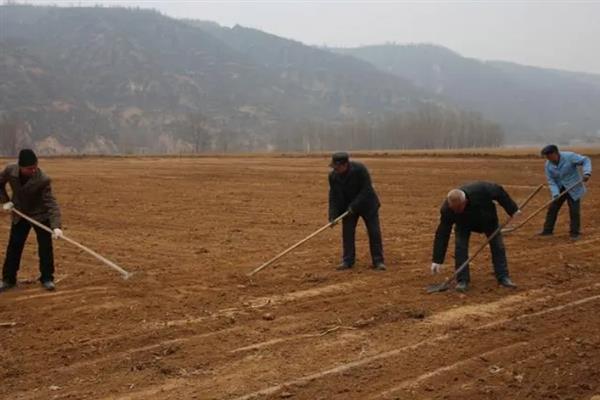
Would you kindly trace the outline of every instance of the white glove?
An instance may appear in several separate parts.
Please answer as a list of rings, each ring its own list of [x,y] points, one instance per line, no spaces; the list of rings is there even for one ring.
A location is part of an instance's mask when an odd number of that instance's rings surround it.
[[[61,229],[57,228],[56,227],[53,231],[52,238],[54,239],[58,239],[62,237],[63,235],[63,233]]]
[[[10,212],[14,207],[14,203],[10,201],[7,202],[2,205],[3,209],[3,210],[10,213]]]
[[[432,274],[436,274],[440,272],[442,268],[442,264],[432,263],[431,268]]]

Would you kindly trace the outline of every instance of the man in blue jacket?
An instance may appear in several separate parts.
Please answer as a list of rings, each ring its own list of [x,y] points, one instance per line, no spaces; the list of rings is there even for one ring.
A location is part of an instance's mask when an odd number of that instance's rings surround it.
[[[332,170],[329,175],[329,217],[330,223],[347,210],[350,214],[343,219],[343,261],[336,269],[343,270],[352,268],[355,262],[355,231],[359,216],[364,220],[368,232],[371,255],[374,269],[382,271],[386,269],[384,263],[382,241],[379,218],[380,201],[372,185],[370,176],[366,167],[359,162],[349,161],[349,155],[343,151],[333,154],[330,166]]]
[[[563,151],[559,151],[558,146],[550,144],[546,146],[542,149],[541,153],[547,160],[545,164],[545,173],[552,196],[557,200],[552,203],[548,209],[544,226],[540,235],[545,236],[552,235],[557,217],[560,209],[566,200],[568,204],[570,217],[570,235],[571,239],[576,240],[580,238],[580,217],[581,199],[586,191],[585,185],[582,183],[575,186],[566,194],[559,198],[559,194],[580,181],[586,182],[590,179],[592,170],[591,160],[587,157],[573,152]],[[577,167],[582,166],[583,177],[581,177]]]

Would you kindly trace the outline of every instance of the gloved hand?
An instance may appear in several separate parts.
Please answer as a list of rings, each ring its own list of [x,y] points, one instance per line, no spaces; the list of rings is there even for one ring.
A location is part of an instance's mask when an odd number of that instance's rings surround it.
[[[63,235],[63,233],[61,229],[57,228],[56,227],[53,231],[52,238],[54,239],[58,239],[62,237]]]
[[[591,176],[590,174],[585,174],[583,177],[583,182],[588,182]]]
[[[2,205],[3,209],[3,210],[10,213],[11,211],[14,207],[14,203],[10,201],[7,202]]]
[[[440,272],[442,268],[442,264],[432,263],[431,268],[432,274],[436,274]]]
[[[354,209],[353,211],[352,207],[348,207],[348,208],[347,210],[350,215],[353,215],[354,213]]]

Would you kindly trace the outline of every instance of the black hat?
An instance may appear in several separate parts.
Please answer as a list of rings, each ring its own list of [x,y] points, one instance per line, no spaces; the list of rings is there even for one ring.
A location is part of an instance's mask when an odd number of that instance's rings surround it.
[[[550,145],[546,145],[541,151],[541,155],[545,156],[549,154],[558,153],[559,151],[557,146],[553,144],[548,144]]]
[[[18,161],[18,165],[21,167],[28,167],[37,164],[38,160],[36,154],[30,149],[22,149],[19,153]]]
[[[344,164],[348,162],[349,160],[349,154],[345,152],[337,152],[332,155],[330,166],[331,167],[335,167],[333,166]]]

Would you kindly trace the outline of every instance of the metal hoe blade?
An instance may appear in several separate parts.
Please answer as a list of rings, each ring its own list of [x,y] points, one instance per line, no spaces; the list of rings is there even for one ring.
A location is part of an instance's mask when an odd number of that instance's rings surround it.
[[[447,291],[449,288],[449,282],[442,282],[444,283],[431,285],[427,287],[427,293],[432,294],[430,293],[435,293]]]

